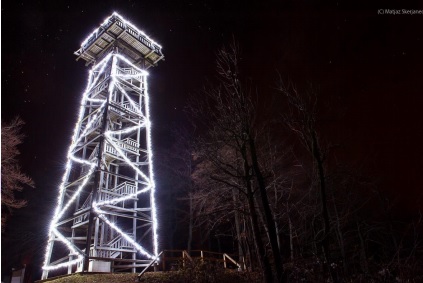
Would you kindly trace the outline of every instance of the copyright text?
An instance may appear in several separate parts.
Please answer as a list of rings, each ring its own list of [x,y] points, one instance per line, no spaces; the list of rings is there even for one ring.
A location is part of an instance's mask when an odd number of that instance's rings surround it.
[[[378,9],[377,14],[380,15],[423,15],[423,10],[404,9]]]

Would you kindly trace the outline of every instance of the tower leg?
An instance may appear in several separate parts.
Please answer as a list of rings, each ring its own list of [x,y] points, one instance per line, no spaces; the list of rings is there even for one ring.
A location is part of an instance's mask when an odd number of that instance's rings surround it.
[[[54,242],[53,240],[49,239],[48,246],[46,263],[47,265],[50,264],[51,257],[51,253],[53,248]],[[44,269],[43,270],[42,277],[41,279],[43,280],[48,278],[49,271]]]
[[[68,274],[71,274],[72,272],[72,265],[69,265],[68,268]],[[71,255],[69,255],[69,261],[72,261],[73,260],[73,256]]]

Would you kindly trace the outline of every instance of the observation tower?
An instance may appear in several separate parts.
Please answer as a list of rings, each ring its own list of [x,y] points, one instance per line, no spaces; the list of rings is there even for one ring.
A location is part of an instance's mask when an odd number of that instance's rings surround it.
[[[153,165],[147,69],[154,66],[164,58],[161,46],[115,12],[83,41],[80,48],[74,54],[91,66],[87,86],[83,94],[70,146],[68,150],[66,168],[58,189],[57,205],[52,217],[44,262],[42,279],[46,279],[53,270],[55,275],[82,271],[97,272],[136,272],[151,263],[158,256],[157,214]]]

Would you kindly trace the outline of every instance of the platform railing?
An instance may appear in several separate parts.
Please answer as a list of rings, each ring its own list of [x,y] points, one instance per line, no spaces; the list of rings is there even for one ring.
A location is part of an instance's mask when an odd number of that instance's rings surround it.
[[[127,101],[123,102],[117,101],[112,101],[112,102],[110,105],[110,110],[119,115],[123,115],[128,114],[124,112],[129,112],[138,115],[140,115],[140,111],[139,109],[140,107],[138,103],[134,102],[131,103]]]
[[[137,141],[130,138],[127,138],[123,140],[113,139],[112,140],[117,146],[125,152],[125,156],[128,152],[135,154],[139,154],[139,144]],[[111,144],[107,143],[106,144],[105,151],[108,153],[113,155],[118,156],[118,152],[117,151]]]
[[[141,74],[140,71],[135,70],[137,69],[131,68],[121,68],[117,67],[116,70],[116,74],[119,75],[123,74],[124,75],[136,75]]]
[[[132,104],[128,102],[124,102],[122,105],[122,107],[129,111],[136,113],[139,113],[139,105],[138,103],[134,103]]]
[[[102,190],[101,199],[101,201],[107,201],[111,199],[126,195],[135,194],[137,190],[136,184],[129,182],[126,181],[119,185],[115,188],[109,191]]]

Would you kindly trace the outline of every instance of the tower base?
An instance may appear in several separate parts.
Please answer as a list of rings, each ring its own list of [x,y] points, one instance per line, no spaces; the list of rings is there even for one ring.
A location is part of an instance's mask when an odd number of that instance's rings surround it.
[[[104,261],[94,260],[89,262],[89,272],[111,272],[111,262],[109,261]]]
[[[91,260],[89,262],[88,272],[112,272],[111,267],[112,263],[109,261]],[[76,273],[77,272],[82,272],[83,265],[81,264],[80,263],[77,267]]]

